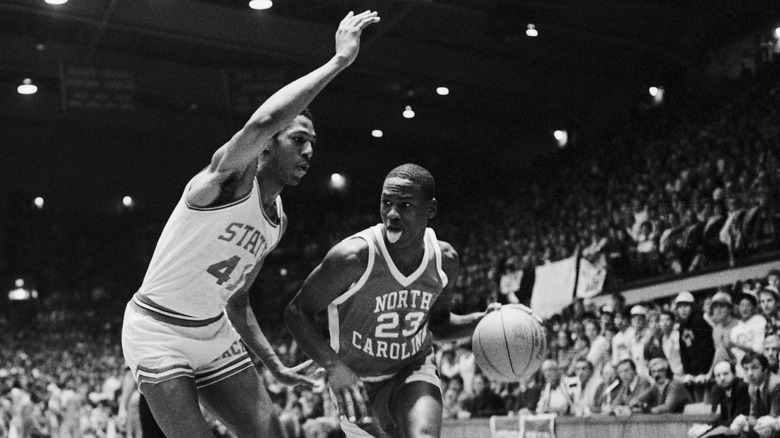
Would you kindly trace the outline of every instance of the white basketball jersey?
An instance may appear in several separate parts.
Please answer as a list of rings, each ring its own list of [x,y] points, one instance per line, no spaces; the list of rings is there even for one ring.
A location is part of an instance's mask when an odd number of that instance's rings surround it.
[[[281,221],[276,224],[267,217],[261,206],[258,182],[254,180],[251,192],[243,198],[219,207],[203,208],[190,205],[186,198],[191,182],[187,186],[182,197],[175,208],[162,233],[138,294],[178,318],[198,320],[212,318],[222,313],[230,297],[242,287],[253,282],[267,254],[275,248],[282,236],[286,219],[280,197],[276,198],[277,214]]]

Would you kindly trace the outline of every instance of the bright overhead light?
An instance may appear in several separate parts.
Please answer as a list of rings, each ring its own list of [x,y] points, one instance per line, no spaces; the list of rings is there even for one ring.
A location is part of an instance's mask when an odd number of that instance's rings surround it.
[[[438,95],[444,96],[449,94],[449,89],[446,87],[437,87],[436,91]]]
[[[28,95],[37,93],[38,88],[36,85],[32,84],[32,80],[29,78],[23,79],[23,84],[18,87],[17,90],[19,94]]]
[[[36,197],[34,200],[34,204],[38,209],[42,209],[44,205],[44,198],[40,197]]]
[[[127,207],[131,207],[133,205],[133,201],[132,197],[128,196],[124,196],[122,200],[123,205]]]
[[[780,27],[779,27],[775,29],[775,34],[776,38],[780,39]]]
[[[333,173],[330,178],[330,186],[335,189],[343,189],[346,183],[346,180],[344,176],[338,173]]]
[[[555,131],[554,131],[553,135],[557,142],[559,146],[559,147],[563,147],[567,145],[568,141],[568,132],[565,130],[557,130]]]
[[[658,87],[657,87],[654,86],[649,88],[649,94],[654,97],[658,95],[659,90]]]
[[[256,10],[265,10],[270,8],[273,6],[273,2],[270,0],[251,0],[249,3],[249,7]]]
[[[405,108],[405,110],[403,112],[403,117],[409,119],[413,118],[415,117],[415,113],[412,109],[411,106],[407,105]]]
[[[538,32],[533,24],[528,24],[526,32],[526,35],[529,37],[536,37],[538,36]]]
[[[46,0],[44,1],[48,4],[55,5],[61,5],[67,3],[68,0]]]
[[[372,130],[371,135],[376,138],[380,138],[383,137],[383,131],[376,129],[374,130]]]

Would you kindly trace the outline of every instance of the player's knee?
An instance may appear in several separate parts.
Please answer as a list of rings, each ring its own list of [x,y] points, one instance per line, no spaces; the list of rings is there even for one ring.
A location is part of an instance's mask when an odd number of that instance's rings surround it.
[[[408,436],[416,438],[439,438],[440,432],[440,427],[434,424],[419,424],[421,425],[416,425]]]

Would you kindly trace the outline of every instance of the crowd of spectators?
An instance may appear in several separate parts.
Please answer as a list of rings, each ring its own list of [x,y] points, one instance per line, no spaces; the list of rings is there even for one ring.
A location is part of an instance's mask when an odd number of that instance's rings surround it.
[[[777,205],[780,182],[780,67],[772,64],[735,84],[727,84],[722,101],[696,113],[648,113],[624,132],[552,159],[543,169],[499,198],[442,212],[432,226],[458,249],[463,269],[454,280],[454,311],[482,309],[490,302],[522,302],[522,277],[534,267],[578,254],[607,271],[607,288],[646,278],[732,265],[741,260],[779,249],[780,215]],[[492,382],[478,370],[468,342],[437,344],[437,353],[443,385],[444,417],[452,419],[523,413],[551,413],[580,416],[614,414],[680,412],[696,402],[721,407],[718,425],[765,435],[776,433],[780,404],[778,357],[780,350],[780,271],[770,271],[766,277],[713,291],[683,292],[668,300],[626,306],[619,295],[598,310],[582,300],[548,321],[550,353],[539,372],[515,384]],[[0,336],[0,438],[132,436],[138,396],[121,397],[125,372],[118,336],[122,308],[143,274],[162,224],[105,224],[98,218],[91,224],[63,225],[40,216],[1,227],[0,271],[9,270],[10,252],[18,262],[38,266],[39,288],[47,290],[34,319],[3,321]],[[264,309],[256,312],[285,364],[299,363],[304,357],[279,322],[278,312],[327,250],[340,239],[376,221],[374,215],[343,218],[331,214],[315,226],[300,220],[267,263],[259,281]],[[338,435],[338,425],[327,390],[290,389],[264,376],[288,438]],[[217,420],[212,419],[216,436],[230,436]],[[112,242],[104,248],[94,242]]]

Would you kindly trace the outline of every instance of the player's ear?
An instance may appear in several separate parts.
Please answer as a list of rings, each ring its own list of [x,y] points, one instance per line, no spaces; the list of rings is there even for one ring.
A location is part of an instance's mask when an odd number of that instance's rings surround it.
[[[428,219],[433,219],[436,215],[438,211],[438,206],[436,198],[432,198],[428,203],[428,208],[427,215]]]

